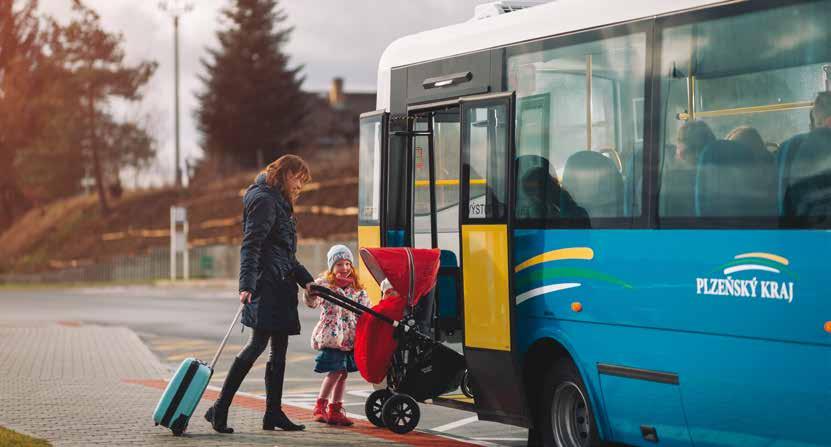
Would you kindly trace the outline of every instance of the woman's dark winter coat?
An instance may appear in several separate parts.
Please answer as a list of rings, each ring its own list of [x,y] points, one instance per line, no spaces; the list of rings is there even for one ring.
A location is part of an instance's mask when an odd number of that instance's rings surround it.
[[[260,175],[243,196],[243,227],[244,235],[241,248],[240,291],[250,291],[252,295],[251,303],[245,305],[241,322],[247,327],[296,335],[301,332],[297,306],[298,285],[302,287],[314,280],[309,271],[296,260],[296,223],[294,219],[292,206],[277,189],[267,186],[264,175]]]

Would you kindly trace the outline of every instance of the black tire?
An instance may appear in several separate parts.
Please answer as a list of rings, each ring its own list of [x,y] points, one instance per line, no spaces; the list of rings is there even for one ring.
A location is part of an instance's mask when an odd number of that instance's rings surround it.
[[[386,427],[393,432],[399,434],[405,434],[415,429],[420,419],[420,410],[418,404],[412,397],[402,394],[395,394],[389,398],[383,406],[382,415],[382,419]]]
[[[182,418],[180,418],[173,423],[170,428],[174,436],[178,437],[183,435],[187,428],[187,423],[182,422]]]
[[[570,359],[565,358],[547,372],[543,384],[543,398],[537,413],[539,419],[537,425],[540,429],[540,435],[545,447],[592,447],[601,445],[597,429],[597,425],[585,385],[577,369]]]
[[[470,374],[469,370],[465,370],[462,379],[460,387],[462,392],[466,397],[470,398],[474,398],[475,390],[475,382]]]
[[[365,403],[365,415],[371,423],[377,427],[383,428],[385,427],[382,416],[383,407],[387,400],[392,396],[392,392],[387,389],[379,389],[370,394]]]

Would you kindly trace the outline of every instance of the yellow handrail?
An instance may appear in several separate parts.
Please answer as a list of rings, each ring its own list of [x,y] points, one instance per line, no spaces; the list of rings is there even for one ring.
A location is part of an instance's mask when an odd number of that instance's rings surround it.
[[[460,184],[460,180],[456,179],[446,179],[442,180],[437,180],[435,183],[436,186],[457,186]],[[429,180],[415,180],[415,187],[425,187],[429,186]],[[471,185],[485,185],[487,180],[483,179],[471,179],[470,182]]]

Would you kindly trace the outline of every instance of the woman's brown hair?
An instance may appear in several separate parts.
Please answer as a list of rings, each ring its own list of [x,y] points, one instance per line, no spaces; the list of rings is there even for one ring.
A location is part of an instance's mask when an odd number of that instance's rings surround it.
[[[312,179],[310,170],[306,162],[299,156],[288,154],[281,157],[268,165],[261,173],[266,175],[266,182],[269,187],[278,189],[287,199],[290,199],[285,190],[285,182],[289,175],[301,175],[303,183],[308,183]]]
[[[351,277],[354,279],[353,288],[356,290],[364,290],[365,288],[360,279],[359,275],[358,270],[355,265],[352,265]],[[330,270],[321,274],[325,276],[326,282],[330,284],[336,284],[336,278],[334,272]]]

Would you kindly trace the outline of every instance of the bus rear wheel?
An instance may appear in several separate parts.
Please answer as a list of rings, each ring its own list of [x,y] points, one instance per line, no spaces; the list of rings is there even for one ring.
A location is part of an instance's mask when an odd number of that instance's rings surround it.
[[[544,392],[540,414],[540,433],[543,439],[543,445],[547,447],[588,447],[600,445],[596,423],[584,384],[574,364],[570,361],[564,361],[550,369],[544,381]]]

